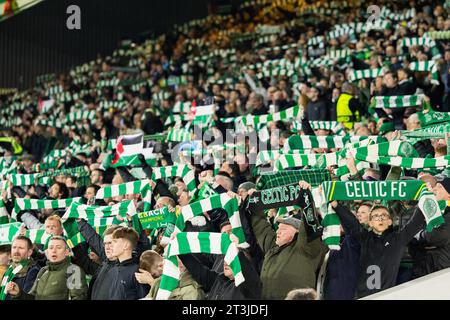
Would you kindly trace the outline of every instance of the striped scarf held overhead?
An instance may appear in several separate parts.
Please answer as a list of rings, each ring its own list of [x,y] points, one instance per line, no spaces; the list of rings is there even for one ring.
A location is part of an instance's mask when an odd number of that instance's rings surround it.
[[[388,109],[409,107],[420,106],[423,104],[425,95],[420,94],[418,95],[414,95],[392,96],[377,96],[373,97],[371,106],[374,108],[390,108]]]
[[[119,216],[125,218],[127,214],[131,216],[136,215],[136,208],[133,201],[127,200],[119,203],[112,206],[106,206],[88,205],[82,204],[75,202],[70,205],[61,219],[64,221],[71,218],[80,219],[89,219],[106,217]]]
[[[25,198],[16,198],[14,204],[14,208],[12,214],[12,219],[17,219],[17,215],[20,211],[27,210],[51,209],[67,208],[73,203],[81,201],[82,197],[76,197],[74,198],[61,199],[51,200],[31,199]]]
[[[159,289],[155,300],[165,300],[169,298],[173,290],[178,287],[180,276],[180,272],[176,256],[184,254],[202,253],[211,254],[219,254],[224,255],[224,260],[230,267],[234,276],[235,286],[238,286],[245,281],[241,268],[237,247],[230,239],[229,235],[225,233],[193,232],[181,232],[176,235],[174,239],[170,242],[165,259],[164,266]]]
[[[445,168],[450,166],[450,155],[434,158],[424,158],[404,157],[396,156],[398,157],[383,156],[367,157],[364,161],[381,165],[397,166],[397,167],[413,169],[432,168]]]
[[[15,222],[14,223],[4,224],[0,225],[0,245],[3,244],[9,244],[11,243],[13,238],[17,235],[20,229],[21,225],[21,223]]]
[[[355,70],[349,74],[349,81],[352,82],[368,78],[376,78],[380,76],[384,75],[385,72],[383,68],[378,68],[374,69],[356,70]]]
[[[188,190],[191,194],[197,189],[195,178],[195,172],[186,165],[173,165],[175,166],[161,167],[153,168],[152,179],[154,181],[165,178],[174,177],[181,177],[186,185]]]
[[[446,123],[450,122],[450,112],[438,112],[431,109],[426,113],[422,112],[417,113],[422,128],[425,127],[439,123],[448,122]]]
[[[424,72],[430,72],[431,74],[432,80],[431,78],[431,83],[435,85],[439,85],[439,75],[436,63],[432,60],[428,60],[430,61],[411,62],[409,66],[409,69],[413,71]]]
[[[300,107],[295,106],[276,113],[257,116],[251,115],[228,118],[221,118],[220,120],[225,123],[229,123],[233,122],[236,123],[240,122],[245,126],[252,126],[256,129],[261,123],[267,124],[271,122],[278,121],[288,121],[293,120],[299,116],[300,112]]]
[[[214,195],[210,197],[190,204],[182,207],[178,216],[175,227],[175,232],[180,232],[184,230],[186,225],[186,222],[197,216],[203,216],[205,212],[215,209],[221,208],[226,211],[232,228],[232,232],[239,240],[239,246],[245,248],[249,246],[246,240],[240,219],[238,202],[236,198],[231,198],[227,193],[221,193],[223,194]]]
[[[168,130],[167,139],[166,137],[167,141],[181,142],[190,141],[192,140],[192,131],[184,128],[176,129],[178,128],[172,128]]]
[[[427,190],[426,185],[423,181],[411,180],[406,181],[329,181],[322,183],[322,194],[320,198],[315,197],[316,206],[320,206],[323,217],[322,224],[324,228],[323,241],[332,249],[339,249],[340,237],[340,219],[328,203],[335,200],[351,201],[358,200],[383,200],[387,201],[396,200],[420,200],[421,197],[428,196],[422,202],[430,198],[430,193],[424,193],[423,189]],[[427,222],[427,230],[430,231],[444,222],[440,213],[435,212],[433,205],[427,200],[423,207],[425,211],[422,211]]]
[[[342,136],[317,136],[299,135],[295,135],[288,138],[287,143],[285,146],[285,150],[300,150],[318,148],[326,149],[339,148],[344,148],[347,143],[354,143],[369,139],[377,143],[381,143],[387,140],[383,137],[379,136],[348,136],[350,135]]]
[[[270,162],[271,161],[276,161],[281,155],[288,154],[309,154],[312,152],[309,150],[293,150],[285,151],[281,149],[277,150],[263,150],[259,152],[258,152],[255,165],[258,167],[259,166],[264,165]]]
[[[5,300],[6,296],[7,295],[5,291],[6,287],[14,278],[19,272],[28,266],[31,260],[30,259],[26,259],[21,261],[17,264],[11,264],[6,271],[3,277],[2,281],[0,285],[0,300]]]
[[[42,185],[46,185],[50,183],[51,179],[48,177],[43,176],[40,172],[35,174],[11,174],[7,177],[12,183],[13,186],[28,186],[33,185],[37,183]]]
[[[133,194],[141,194],[144,198],[150,190],[151,192],[150,179],[145,179],[143,180],[138,180],[120,184],[105,186],[99,189],[96,194],[96,199],[100,199],[111,198],[124,195]]]
[[[9,215],[4,203],[4,202],[1,198],[0,201],[0,225],[9,223]]]

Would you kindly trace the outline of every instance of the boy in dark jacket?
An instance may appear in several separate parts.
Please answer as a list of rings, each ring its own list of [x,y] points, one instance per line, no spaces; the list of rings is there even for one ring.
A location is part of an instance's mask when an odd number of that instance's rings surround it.
[[[404,227],[397,231],[392,230],[392,220],[388,209],[383,206],[374,206],[371,210],[369,218],[369,225],[372,230],[367,230],[360,224],[358,220],[346,206],[339,205],[337,201],[333,201],[332,206],[339,217],[346,233],[350,235],[358,241],[361,247],[360,260],[360,268],[357,292],[357,298],[364,297],[389,288],[395,286],[401,259],[407,245],[422,228],[424,223],[424,217],[418,208],[411,219]]]

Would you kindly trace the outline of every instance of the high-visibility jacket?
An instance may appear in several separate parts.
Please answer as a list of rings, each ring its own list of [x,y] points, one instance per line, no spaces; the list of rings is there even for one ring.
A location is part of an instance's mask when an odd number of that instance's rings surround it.
[[[359,111],[354,112],[353,114],[349,107],[349,104],[350,100],[354,97],[351,95],[346,93],[342,93],[339,97],[337,102],[336,109],[337,121],[343,123],[346,128],[351,129],[353,128],[354,122],[356,122],[360,121],[360,116]]]

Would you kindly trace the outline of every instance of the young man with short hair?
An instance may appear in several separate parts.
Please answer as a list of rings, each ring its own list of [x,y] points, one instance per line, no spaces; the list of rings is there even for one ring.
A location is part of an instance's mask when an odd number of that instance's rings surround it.
[[[38,274],[31,290],[27,292],[19,287],[16,282],[10,282],[6,287],[7,292],[15,299],[40,300],[83,300],[87,298],[87,290],[86,277],[84,271],[79,267],[70,262],[69,252],[69,248],[64,238],[59,236],[54,236],[48,242],[48,248],[46,249],[47,265],[40,270]]]
[[[148,285],[143,285],[138,282],[134,274],[139,271],[139,262],[138,257],[133,257],[133,251],[138,243],[139,237],[138,233],[133,228],[125,227],[120,227],[115,230],[112,235],[112,249],[111,256],[118,260],[118,266],[110,271],[115,273],[112,275],[113,281],[110,287],[115,289],[111,292],[110,300],[135,300],[143,298],[147,295],[150,289]]]

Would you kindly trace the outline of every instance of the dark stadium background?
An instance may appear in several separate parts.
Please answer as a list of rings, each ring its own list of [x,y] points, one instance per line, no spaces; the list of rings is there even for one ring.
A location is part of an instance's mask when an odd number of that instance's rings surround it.
[[[118,40],[130,37],[136,41],[148,34],[164,32],[170,27],[177,23],[181,23],[206,16],[209,10],[225,10],[242,1],[180,0],[166,0],[162,1],[148,0],[132,0],[128,1],[108,0],[46,0],[15,16],[0,23],[0,88],[14,88],[23,89],[33,86],[37,75],[49,73],[67,71],[70,67],[93,60],[98,53],[105,55],[111,54],[118,46]],[[81,8],[81,30],[67,30],[66,25],[67,16],[66,8],[74,3]]]

